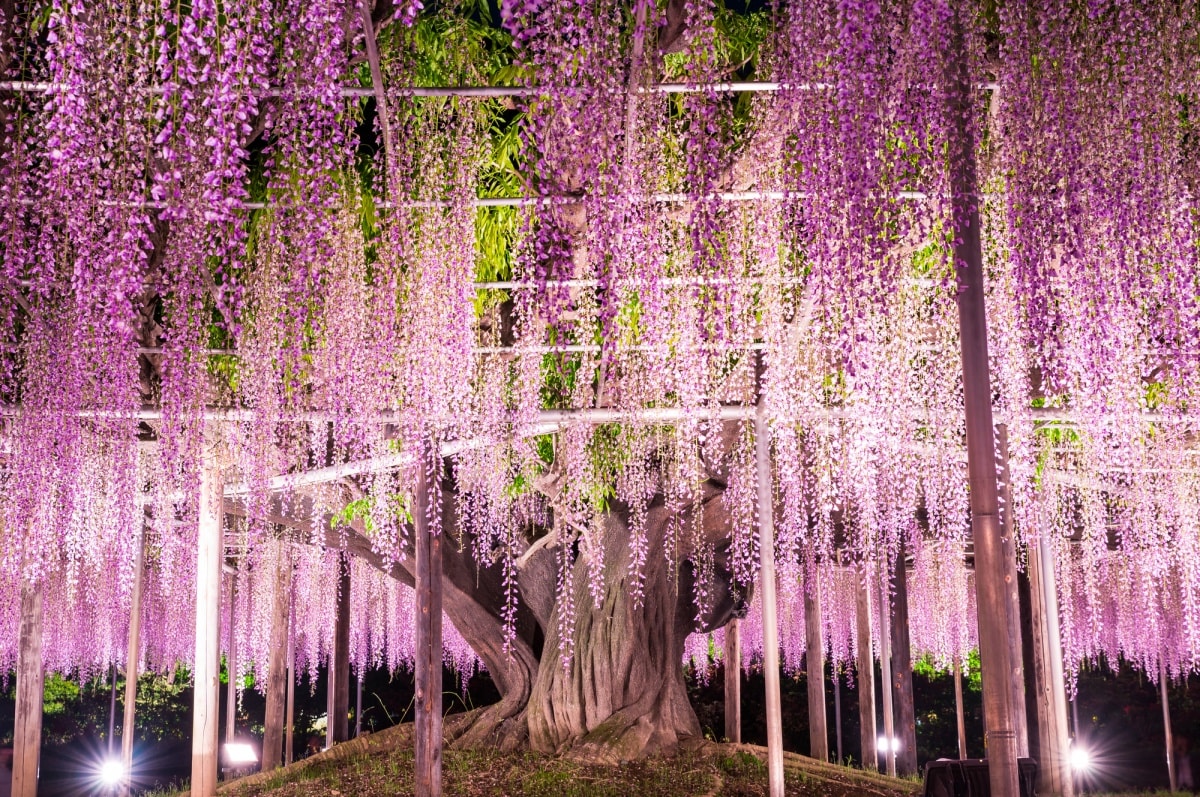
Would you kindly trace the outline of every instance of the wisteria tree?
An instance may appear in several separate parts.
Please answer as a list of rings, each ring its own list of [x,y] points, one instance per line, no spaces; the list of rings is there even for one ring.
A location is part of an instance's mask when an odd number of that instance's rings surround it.
[[[719,628],[753,601],[759,554],[756,445],[768,438],[786,662],[798,669],[804,594],[823,584],[827,643],[838,661],[855,656],[854,583],[886,580],[902,550],[913,559],[913,647],[948,665],[973,645],[962,390],[958,349],[951,171],[965,157],[978,166],[985,231],[994,400],[1007,437],[1007,526],[1021,545],[1047,532],[1072,579],[1061,588],[1068,659],[1121,655],[1179,674],[1200,661],[1195,534],[1200,493],[1193,462],[1200,320],[1194,109],[1200,104],[1200,13],[1194,1],[1066,3],[832,0],[812,3],[578,2],[312,2],[298,8],[265,0],[155,2],[0,0],[0,363],[5,414],[0,567],[0,665],[13,662],[21,595],[41,589],[48,603],[47,667],[92,673],[123,662],[133,573],[146,568],[144,662],[161,667],[191,658],[200,473],[223,485],[228,555],[239,571],[238,618],[267,616],[276,573],[290,573],[297,662],[313,670],[330,654],[339,549],[353,553],[354,665],[396,667],[412,656],[411,601],[395,584],[413,581],[413,492],[421,468],[434,486],[428,525],[444,537],[448,659],[483,662],[503,694],[460,739],[626,760],[699,735],[680,669],[689,635]],[[247,667],[269,668],[271,635],[245,621],[234,632]],[[947,130],[967,124],[979,151],[955,152]],[[1031,411],[1049,407],[1074,413],[1065,431]],[[1112,581],[1138,585],[1114,607]],[[1161,622],[1182,605],[1186,624]]]

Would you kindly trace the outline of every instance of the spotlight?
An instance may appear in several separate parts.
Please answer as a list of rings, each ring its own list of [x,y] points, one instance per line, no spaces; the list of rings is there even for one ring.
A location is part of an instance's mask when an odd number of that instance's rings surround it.
[[[125,777],[125,769],[121,762],[114,760],[108,760],[103,763],[100,768],[99,775],[100,780],[104,786],[111,788],[115,787],[121,784]]]
[[[900,742],[898,738],[893,738],[889,740],[887,736],[881,736],[877,739],[879,751],[885,754],[899,752],[900,748]]]
[[[1084,772],[1090,769],[1091,764],[1088,752],[1084,748],[1072,746],[1069,755],[1069,762],[1072,769],[1077,772]]]
[[[253,746],[247,743],[239,742],[231,742],[224,745],[224,755],[226,764],[235,768],[242,767],[254,764],[258,762],[257,756]]]

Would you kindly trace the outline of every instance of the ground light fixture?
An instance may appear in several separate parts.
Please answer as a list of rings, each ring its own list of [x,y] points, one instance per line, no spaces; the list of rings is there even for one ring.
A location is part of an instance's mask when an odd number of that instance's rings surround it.
[[[880,736],[877,741],[879,752],[886,754],[899,752],[901,748],[900,740],[894,737],[889,740],[887,736]]]
[[[119,786],[124,782],[126,774],[124,766],[120,761],[112,759],[108,759],[101,764],[98,771],[98,778],[101,785],[106,789],[114,789]]]
[[[230,742],[223,745],[225,764],[232,769],[241,769],[259,762],[254,748],[251,744],[243,742]]]
[[[1078,747],[1073,745],[1069,754],[1069,761],[1072,771],[1079,773],[1083,773],[1088,772],[1091,768],[1091,763],[1090,756],[1087,750],[1082,747]]]

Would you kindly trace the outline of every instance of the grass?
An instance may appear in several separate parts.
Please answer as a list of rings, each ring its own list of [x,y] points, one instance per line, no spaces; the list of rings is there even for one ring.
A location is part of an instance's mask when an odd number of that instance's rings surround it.
[[[765,749],[747,745],[708,744],[669,757],[653,758],[614,767],[528,752],[501,753],[495,750],[445,750],[443,762],[444,794],[455,797],[620,797],[637,794],[658,797],[767,797]],[[232,781],[221,788],[221,797],[403,797],[414,793],[411,724],[349,742],[287,768]],[[917,784],[816,761],[795,755],[785,756],[787,794],[793,797],[913,797],[921,790]]]

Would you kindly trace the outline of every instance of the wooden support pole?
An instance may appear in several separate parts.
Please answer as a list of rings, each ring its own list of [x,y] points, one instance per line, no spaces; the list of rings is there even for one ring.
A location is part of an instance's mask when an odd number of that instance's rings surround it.
[[[115,660],[110,667],[110,701],[109,724],[107,742],[107,755],[111,761],[115,747],[116,720],[117,666]]]
[[[856,629],[857,633],[856,682],[859,709],[862,767],[872,771],[878,769],[874,677],[874,664],[872,652],[872,628],[869,564],[864,561],[859,564],[856,595]]]
[[[838,668],[834,668],[832,672],[834,696],[835,730],[837,763],[841,764],[844,760],[843,751],[843,739],[840,676]]]
[[[821,599],[819,571],[814,564],[811,571],[810,580],[805,591],[804,601],[806,632],[806,668],[808,715],[810,735],[810,757],[827,762],[829,755],[824,680],[824,649],[821,622]]]
[[[191,784],[191,797],[215,797],[218,772],[219,693],[219,642],[223,540],[222,535],[222,502],[223,487],[218,470],[206,462],[201,475],[197,545],[195,641]]]
[[[288,665],[291,577],[291,565],[289,551],[284,543],[278,541],[275,566],[272,575],[272,607],[269,634],[269,651],[263,745],[261,759],[261,771],[268,771],[279,767],[283,759],[283,743],[285,732],[285,710],[289,677]]]
[[[328,685],[327,746],[346,741],[349,737],[349,677],[350,591],[351,587],[349,563],[346,553],[339,556],[339,582],[333,652],[330,661]]]
[[[238,670],[236,644],[236,614],[237,570],[231,570],[229,574],[229,584],[227,614],[227,622],[229,637],[226,664],[227,673],[226,694],[226,712],[225,743],[228,744],[236,740],[236,716],[237,710],[236,675]]]
[[[967,750],[963,693],[962,678],[962,670],[960,661],[956,658],[953,665],[953,670],[955,690],[956,716],[959,756],[960,760],[968,757]]]
[[[120,792],[123,797],[128,797],[133,775],[133,752],[135,737],[135,718],[138,676],[140,667],[141,649],[140,635],[142,622],[142,605],[144,585],[144,560],[145,532],[144,528],[139,531],[136,548],[127,640],[127,652],[125,670],[126,677],[122,727],[121,761],[124,778]]]
[[[356,738],[360,736],[362,732],[362,703],[364,671],[360,670],[356,676],[356,694],[355,717],[355,726],[354,737]]]
[[[950,197],[959,318],[972,535],[974,553],[979,645],[983,676],[983,696],[991,797],[1019,797],[1017,749],[1013,717],[1011,681],[1013,666],[1009,636],[1005,564],[1002,534],[999,523],[999,503],[996,468],[997,460],[993,422],[979,209],[981,200],[976,171],[976,145],[975,136],[976,94],[968,69],[968,55],[960,9],[952,9],[946,48],[945,88],[948,106],[948,157],[950,165]]]
[[[763,663],[765,685],[769,792],[770,797],[784,797],[785,784],[783,762],[782,718],[775,562],[773,515],[773,496],[770,454],[770,431],[761,389],[755,419],[755,437],[760,547],[760,590],[762,605]]]
[[[894,778],[897,774],[896,757],[896,742],[892,682],[891,641],[890,630],[890,592],[885,579],[880,578],[877,585],[879,590],[879,612],[881,627],[879,635],[881,647],[879,659],[881,671],[881,693],[883,705],[883,724],[884,754],[886,773]],[[881,565],[881,570],[886,571]]]
[[[1039,793],[1052,797],[1074,797],[1074,779],[1069,758],[1071,733],[1068,721],[1068,711],[1060,634],[1055,565],[1048,537],[1042,532],[1036,544],[1029,546],[1027,570],[1029,575],[1034,653],[1034,691],[1039,713],[1039,743],[1042,757],[1039,761]]]
[[[37,797],[44,692],[43,633],[43,585],[22,584],[16,682],[16,701],[14,719],[12,797]]]
[[[293,764],[294,759],[295,698],[296,679],[294,651],[295,647],[295,632],[294,628],[295,608],[295,598],[294,581],[289,593],[288,641],[287,648],[287,701],[285,725],[285,765]],[[288,579],[291,581],[291,572]]]
[[[897,774],[902,777],[916,775],[918,771],[910,635],[907,594],[907,576],[905,548],[902,540],[894,569],[894,592],[892,604],[891,625],[892,690],[896,725],[895,734],[900,747],[895,754]]]
[[[1023,637],[1022,633],[1016,541],[1009,509],[1012,502],[1010,482],[1009,457],[1007,426],[999,423],[996,427],[996,444],[1000,467],[998,487],[998,497],[1004,571],[1004,587],[1006,599],[1007,637],[1009,646],[1011,703],[1012,709],[1011,719],[1016,743],[1017,757],[1029,757],[1029,725],[1026,710],[1026,699]]]
[[[415,556],[416,627],[415,662],[415,797],[442,797],[442,679],[443,657],[442,634],[442,536],[430,532],[428,515],[430,508],[427,470],[433,465],[433,454],[427,441],[420,454],[417,467],[418,475],[413,505]]]
[[[1034,627],[1030,560],[1035,557],[1028,555],[1024,572],[1018,572],[1017,577],[1019,600],[1019,617],[1021,633],[1021,658],[1025,682],[1022,696],[1024,700],[1023,708],[1027,733],[1027,745],[1025,755],[1039,762],[1047,761],[1044,726],[1046,709],[1038,699],[1036,671],[1040,664],[1036,659],[1037,636]]]
[[[1167,687],[1168,680],[1165,666],[1160,657],[1159,668],[1159,680],[1164,728],[1167,767],[1168,771],[1169,790],[1175,793],[1178,789],[1178,778],[1175,765],[1173,737]]]
[[[724,698],[725,720],[725,737],[728,742],[741,743],[741,654],[740,619],[734,618],[729,621],[725,627],[724,642]]]

